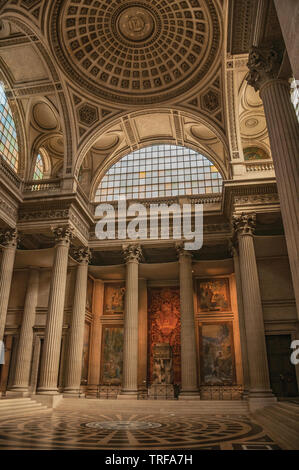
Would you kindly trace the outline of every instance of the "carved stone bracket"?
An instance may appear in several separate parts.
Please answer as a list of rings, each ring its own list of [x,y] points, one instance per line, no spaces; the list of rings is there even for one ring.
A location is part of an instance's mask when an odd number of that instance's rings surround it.
[[[142,261],[143,257],[142,250],[140,246],[141,245],[136,244],[132,245],[123,245],[123,255],[126,263],[134,262],[138,263]]]
[[[52,227],[52,231],[55,237],[55,242],[58,243],[63,243],[68,245],[72,239],[73,237],[73,230],[71,227],[67,226],[65,227]]]
[[[247,64],[249,71],[246,77],[247,82],[257,91],[260,90],[263,85],[270,80],[277,79],[281,64],[282,60],[282,56],[281,52],[273,48],[268,49],[264,48],[260,48],[253,46],[250,51],[249,56],[249,60]]]
[[[89,264],[89,263],[91,260],[92,256],[91,252],[88,248],[84,247],[81,248],[72,250],[72,256],[78,263],[83,264]]]
[[[256,222],[256,214],[254,213],[243,213],[239,215],[233,215],[232,220],[233,226],[236,233],[242,235],[253,235],[255,230]]]
[[[4,246],[9,247],[7,246],[13,247],[17,246],[17,245],[19,241],[18,233],[16,229],[9,229],[2,231],[0,234],[0,243]]]

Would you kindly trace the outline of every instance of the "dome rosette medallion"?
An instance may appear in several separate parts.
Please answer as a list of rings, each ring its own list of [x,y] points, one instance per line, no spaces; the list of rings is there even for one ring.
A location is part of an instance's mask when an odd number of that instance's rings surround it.
[[[110,0],[56,0],[53,4],[51,27],[51,41],[60,65],[76,84],[86,91],[102,99],[117,103],[138,105],[161,103],[181,95],[197,85],[208,73],[214,64],[220,47],[221,36],[219,18],[212,0],[187,0],[183,1],[171,0],[132,1]]]

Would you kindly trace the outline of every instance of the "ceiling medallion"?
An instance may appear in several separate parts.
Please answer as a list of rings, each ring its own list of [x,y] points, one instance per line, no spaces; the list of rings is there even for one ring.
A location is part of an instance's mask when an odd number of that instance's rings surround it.
[[[186,0],[178,2],[177,0],[142,0],[136,1],[108,0],[54,0],[53,4],[51,26],[51,39],[57,59],[67,76],[82,89],[104,100],[120,104],[143,105],[165,102],[182,94],[197,85],[210,70],[219,51],[221,36],[219,20],[213,0]]]
[[[118,27],[120,32],[127,40],[138,41],[142,41],[148,38],[153,32],[155,24],[153,17],[147,9],[139,7],[129,7],[124,10],[119,16],[118,21]]]

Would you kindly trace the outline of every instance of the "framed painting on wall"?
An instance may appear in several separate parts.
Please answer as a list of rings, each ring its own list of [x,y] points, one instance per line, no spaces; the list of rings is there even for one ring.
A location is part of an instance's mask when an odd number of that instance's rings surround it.
[[[90,324],[86,322],[85,324],[84,331],[83,353],[82,364],[82,370],[81,383],[83,384],[87,384],[88,379],[88,375],[89,355],[89,350],[90,334],[90,330],[91,326]]]
[[[108,325],[103,326],[102,339],[101,369],[101,384],[110,385],[121,385],[122,381],[123,357],[123,351],[124,329],[121,325]]]
[[[233,385],[235,382],[235,362],[233,340],[233,329],[232,322],[215,322],[213,323],[201,323],[199,327],[200,354],[201,372],[201,383],[207,385]]]
[[[125,286],[124,281],[120,283],[105,283],[104,304],[104,314],[108,315],[115,314],[122,314],[124,311]]]
[[[198,310],[201,312],[225,312],[230,310],[231,308],[229,285],[229,278],[216,278],[214,279],[202,279],[198,280],[197,292],[198,304]]]

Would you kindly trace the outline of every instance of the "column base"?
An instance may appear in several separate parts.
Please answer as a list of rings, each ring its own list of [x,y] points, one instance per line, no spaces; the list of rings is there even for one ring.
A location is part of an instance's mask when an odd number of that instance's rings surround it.
[[[41,394],[43,395],[36,394],[38,395],[31,395],[31,398],[36,401],[48,407],[53,409],[56,408],[63,399],[63,395],[61,394],[51,395],[47,395]]]
[[[137,400],[138,398],[138,392],[136,391],[122,391],[118,396],[117,394],[117,399],[124,400]]]
[[[12,387],[10,390],[6,391],[6,396],[17,397],[26,397],[30,396],[30,392],[29,392],[28,388],[22,387]]]
[[[80,390],[76,389],[64,389],[63,392],[63,396],[66,397],[80,397]]]
[[[250,390],[248,395],[248,399],[249,407],[250,412],[255,412],[256,410],[264,408],[268,406],[274,405],[277,401],[277,399],[273,394],[271,390]]]
[[[193,391],[182,391],[179,395],[178,399],[181,400],[199,400],[201,399],[200,394],[201,393],[197,390]]]

